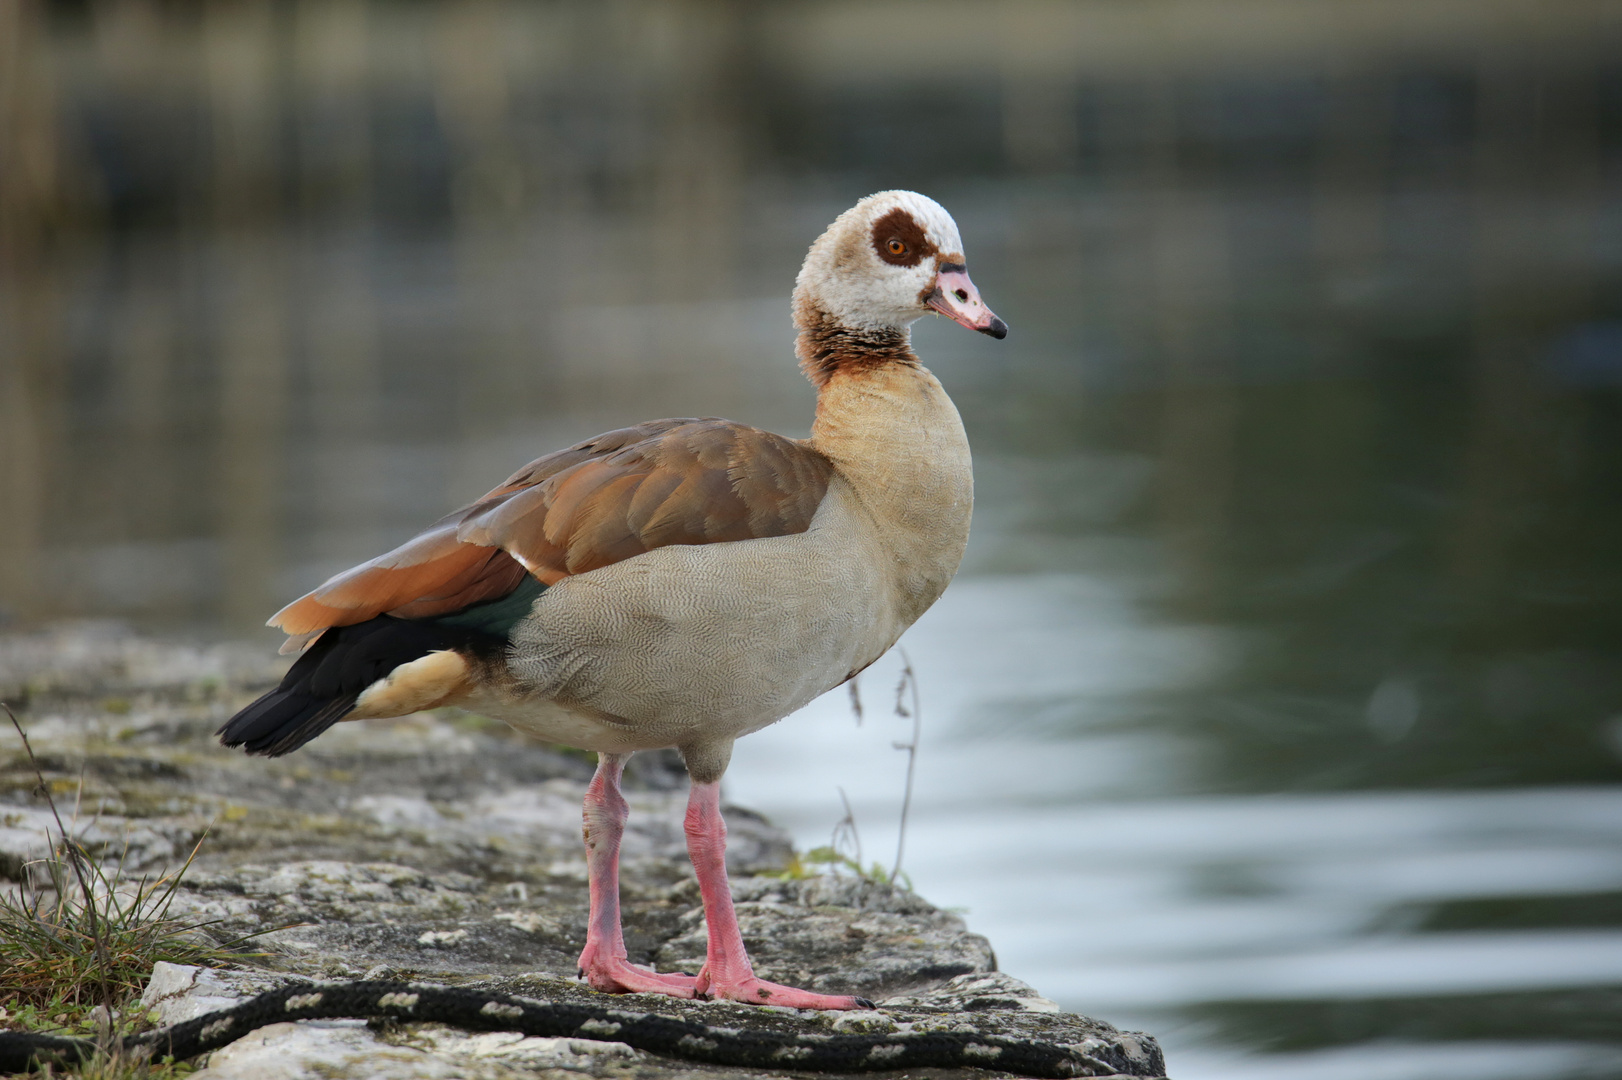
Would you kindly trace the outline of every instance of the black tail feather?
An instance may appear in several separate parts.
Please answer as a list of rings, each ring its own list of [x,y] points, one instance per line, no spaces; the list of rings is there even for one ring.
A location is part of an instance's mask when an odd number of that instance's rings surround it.
[[[281,756],[304,745],[350,713],[363,690],[396,668],[435,651],[449,649],[480,655],[503,651],[507,640],[466,628],[380,616],[366,622],[326,631],[293,665],[279,686],[238,712],[217,731],[225,746],[241,746],[252,755]]]
[[[278,689],[265,695],[232,718],[217,732],[226,746],[242,746],[250,755],[279,756],[298,748],[321,734],[353,709],[359,695],[353,692],[334,699],[322,699],[294,690]]]

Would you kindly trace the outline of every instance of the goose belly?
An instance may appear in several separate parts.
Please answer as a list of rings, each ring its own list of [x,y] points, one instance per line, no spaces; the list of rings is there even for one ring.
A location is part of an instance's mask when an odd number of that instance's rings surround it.
[[[836,481],[806,533],[767,539],[664,548],[557,583],[538,600],[530,617],[515,627],[507,663],[513,682],[506,707],[491,711],[526,731],[583,748],[615,751],[724,742],[774,722],[839,684],[883,653],[906,627],[898,620],[893,573],[848,488]]]
[[[479,687],[456,701],[457,706],[503,721],[516,730],[545,742],[600,752],[624,753],[653,748],[639,732],[612,718],[600,716],[526,693],[509,685]]]

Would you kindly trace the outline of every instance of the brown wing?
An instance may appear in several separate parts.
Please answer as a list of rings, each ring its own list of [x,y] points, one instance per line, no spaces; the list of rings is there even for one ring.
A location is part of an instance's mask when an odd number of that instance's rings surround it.
[[[339,575],[278,613],[269,623],[295,636],[314,635],[329,627],[358,623],[384,613],[411,618],[431,617],[504,596],[518,586],[526,570],[547,585],[665,546],[754,539],[804,532],[825,495],[833,468],[827,458],[802,443],[719,419],[656,420],[606,434],[534,461],[480,500],[448,516],[403,546]]]

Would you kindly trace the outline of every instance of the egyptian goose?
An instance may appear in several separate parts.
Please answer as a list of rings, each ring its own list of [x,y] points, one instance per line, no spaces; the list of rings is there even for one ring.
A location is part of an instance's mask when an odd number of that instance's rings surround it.
[[[814,1009],[850,1009],[867,1003],[763,982],[754,975],[736,922],[726,874],[719,783],[737,738],[783,718],[872,664],[939,597],[959,567],[973,507],[970,453],[959,415],[942,387],[911,350],[909,326],[931,309],[1000,340],[1008,329],[981,301],[967,274],[957,226],[941,205],[912,191],[888,191],[864,198],[811,245],[792,299],[800,366],[820,391],[811,437],[803,442],[721,419],[665,419],[613,431],[541,458],[395,550],[338,575],[270,619],[291,637],[282,651],[304,650],[279,686],[230,719],[219,731],[224,744],[271,757],[295,750],[339,720],[392,717],[450,704],[500,718],[526,735],[597,752],[600,761],[583,804],[591,909],[580,973],[597,990],[705,997]],[[685,829],[709,927],[707,961],[696,976],[657,973],[628,963],[619,917],[618,854],[628,807],[618,788],[625,761],[637,749],[679,748],[692,779]]]

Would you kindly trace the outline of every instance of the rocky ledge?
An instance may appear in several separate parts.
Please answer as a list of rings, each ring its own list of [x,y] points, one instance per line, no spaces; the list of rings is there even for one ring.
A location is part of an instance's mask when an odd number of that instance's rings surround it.
[[[878,1011],[826,1014],[637,995],[607,999],[572,978],[585,933],[587,890],[578,823],[592,756],[524,741],[496,722],[452,711],[341,725],[287,759],[254,759],[218,747],[212,733],[229,714],[274,682],[284,665],[245,645],[187,647],[142,638],[112,625],[82,624],[0,639],[0,698],[18,710],[50,789],[81,842],[131,875],[175,867],[202,841],[172,909],[209,922],[207,932],[222,940],[253,932],[266,955],[233,971],[157,965],[145,1001],[165,1023],[188,1019],[293,979],[414,979],[659,1013],[719,1026],[848,1033],[967,1030],[1074,1045],[1130,1076],[1159,1076],[1165,1068],[1155,1040],[1066,1012],[997,968],[992,948],[957,917],[904,890],[850,876],[805,876],[785,835],[746,809],[727,807],[734,894],[747,946],[762,977],[826,992],[859,994],[879,1002]],[[214,1054],[198,1078],[515,1077],[549,1069],[644,1078],[744,1071],[672,1061],[613,1042],[465,1032],[437,1025],[316,1021],[267,1027]],[[704,922],[681,830],[686,778],[674,754],[633,757],[626,779],[632,811],[623,851],[623,903],[630,959],[666,970],[696,970],[704,953]],[[48,851],[52,818],[15,731],[0,729],[0,888],[37,886],[30,864]]]

